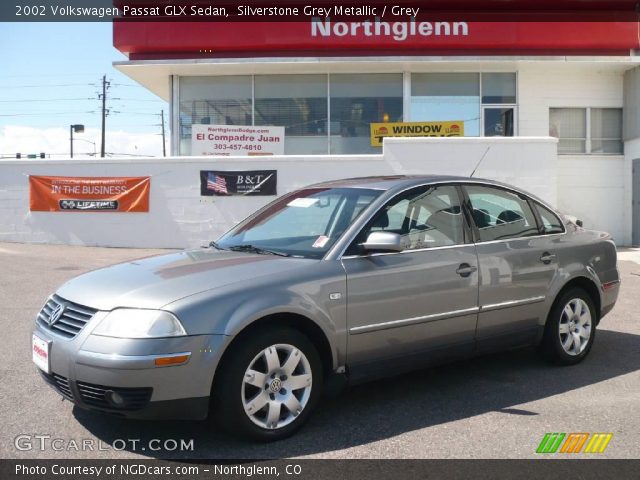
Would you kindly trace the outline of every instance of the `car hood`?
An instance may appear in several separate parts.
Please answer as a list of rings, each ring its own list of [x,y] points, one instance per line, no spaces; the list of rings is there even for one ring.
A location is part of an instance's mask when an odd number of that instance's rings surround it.
[[[213,249],[198,249],[142,259],[112,266],[89,272],[73,279],[66,283],[56,293],[66,300],[101,310],[111,310],[117,307],[152,308],[160,308],[179,299],[205,291],[230,285],[239,282],[247,283],[254,279],[267,275],[272,275],[317,261],[297,258],[290,258],[272,255],[260,255],[251,253],[222,251]]]

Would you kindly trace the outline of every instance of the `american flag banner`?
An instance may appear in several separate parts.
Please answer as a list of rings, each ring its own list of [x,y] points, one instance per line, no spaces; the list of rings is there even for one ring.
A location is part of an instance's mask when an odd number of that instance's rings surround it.
[[[228,171],[204,170],[200,170],[200,192],[202,196],[273,196],[277,195],[277,170]]]
[[[228,192],[226,179],[222,175],[217,175],[213,172],[208,172],[207,181],[207,189],[217,193],[226,195],[230,192]]]

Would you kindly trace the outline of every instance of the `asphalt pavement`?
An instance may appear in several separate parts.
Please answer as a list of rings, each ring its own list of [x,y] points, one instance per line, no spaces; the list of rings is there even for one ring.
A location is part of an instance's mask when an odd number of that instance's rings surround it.
[[[254,458],[307,457],[332,458],[531,458],[546,432],[609,432],[614,434],[605,452],[599,458],[640,458],[640,251],[627,250],[621,253],[622,286],[619,301],[612,313],[601,322],[591,354],[583,363],[572,367],[553,367],[542,361],[533,349],[510,351],[425,370],[354,387],[336,399],[325,401],[306,426],[292,438],[271,444],[250,444],[229,437],[210,422],[151,422],[131,421],[83,411],[62,398],[43,382],[31,360],[30,339],[34,318],[49,294],[65,281],[87,270],[166,251],[0,243],[0,370],[1,374],[0,391],[0,457],[7,458]]]

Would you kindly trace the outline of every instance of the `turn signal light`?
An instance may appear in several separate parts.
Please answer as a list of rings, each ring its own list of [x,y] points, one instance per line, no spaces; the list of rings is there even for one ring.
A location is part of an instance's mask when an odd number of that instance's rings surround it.
[[[186,363],[191,355],[180,355],[176,356],[160,357],[155,359],[154,362],[156,366],[167,366],[178,365]]]

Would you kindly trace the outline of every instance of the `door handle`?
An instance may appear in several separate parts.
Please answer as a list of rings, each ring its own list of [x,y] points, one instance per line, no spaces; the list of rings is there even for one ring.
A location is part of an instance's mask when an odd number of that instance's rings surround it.
[[[549,264],[556,259],[556,255],[548,252],[544,252],[540,258],[540,261],[545,264]]]
[[[477,271],[477,267],[473,266],[470,265],[466,263],[461,263],[463,264],[460,264],[456,271],[456,273],[465,278],[469,276],[473,273]]]

